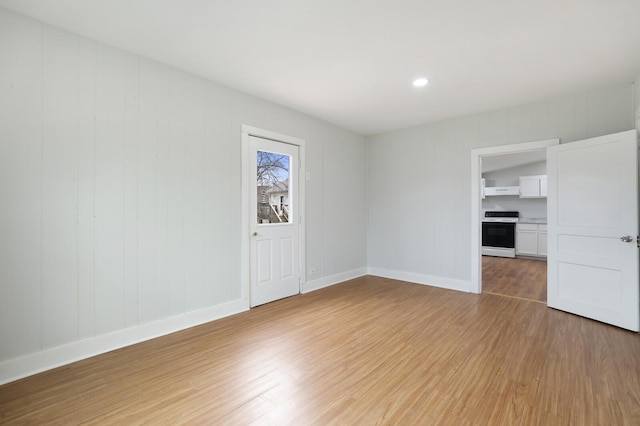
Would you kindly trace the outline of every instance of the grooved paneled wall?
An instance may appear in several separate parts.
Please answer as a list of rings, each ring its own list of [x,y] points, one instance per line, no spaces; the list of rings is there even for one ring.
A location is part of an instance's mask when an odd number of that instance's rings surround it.
[[[312,118],[151,61],[0,9],[0,382],[12,374],[3,362],[73,343],[241,299],[241,124],[245,124],[305,139],[307,155],[307,265],[318,271],[312,280],[366,268],[366,152],[364,137]]]

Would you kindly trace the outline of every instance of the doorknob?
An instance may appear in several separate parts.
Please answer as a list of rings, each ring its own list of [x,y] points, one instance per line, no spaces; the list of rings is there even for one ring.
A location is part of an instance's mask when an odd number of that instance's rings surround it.
[[[252,235],[253,236],[255,237],[259,235],[258,234],[257,232],[253,232]]]
[[[628,243],[633,241],[633,238],[631,236],[627,235],[627,236],[620,237],[620,240],[624,242],[626,242]]]

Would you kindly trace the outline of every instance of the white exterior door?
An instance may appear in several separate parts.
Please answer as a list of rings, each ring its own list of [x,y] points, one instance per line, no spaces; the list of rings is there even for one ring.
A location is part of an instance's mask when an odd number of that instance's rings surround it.
[[[252,307],[300,293],[300,260],[299,245],[298,194],[299,150],[298,146],[252,136],[249,136],[249,147],[251,178],[255,189],[250,192],[250,230],[251,234],[250,253],[251,262],[250,295],[250,306]]]
[[[638,233],[638,150],[637,131],[633,130],[548,148],[548,306],[635,331],[639,330],[639,255],[635,240]]]

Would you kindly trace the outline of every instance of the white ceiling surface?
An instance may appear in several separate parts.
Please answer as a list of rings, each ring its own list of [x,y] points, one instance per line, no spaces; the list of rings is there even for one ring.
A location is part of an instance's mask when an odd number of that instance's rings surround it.
[[[371,134],[519,104],[617,83],[630,82],[640,73],[640,0],[447,0],[215,0],[0,0],[1,6],[137,54],[173,66],[239,90],[306,113],[363,134]],[[423,89],[412,88],[411,80],[426,75],[431,83]]]

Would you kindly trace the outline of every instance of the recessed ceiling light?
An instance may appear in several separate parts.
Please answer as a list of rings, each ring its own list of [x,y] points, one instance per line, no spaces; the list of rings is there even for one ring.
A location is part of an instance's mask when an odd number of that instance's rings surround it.
[[[418,87],[423,87],[427,85],[428,84],[428,80],[425,78],[419,78],[413,81],[413,86]]]

